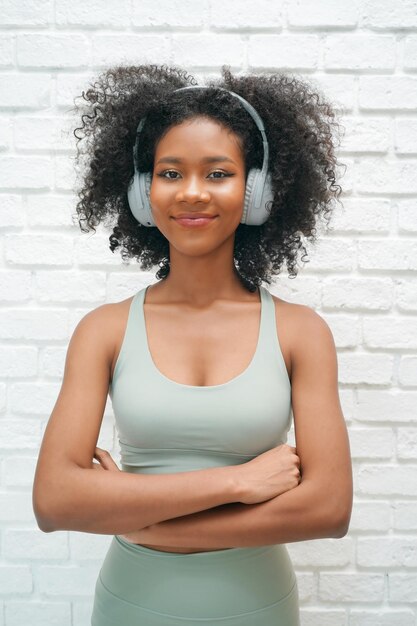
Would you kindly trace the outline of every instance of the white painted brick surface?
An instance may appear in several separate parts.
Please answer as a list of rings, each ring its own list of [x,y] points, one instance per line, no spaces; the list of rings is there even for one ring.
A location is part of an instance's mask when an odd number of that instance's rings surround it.
[[[335,206],[330,232],[320,236],[318,245],[306,244],[310,262],[302,265],[297,280],[289,280],[284,270],[270,290],[279,297],[314,308],[330,325],[337,346],[340,401],[348,428],[354,471],[355,500],[348,534],[340,539],[325,539],[287,544],[297,575],[301,607],[301,626],[417,626],[417,5],[416,0],[358,0],[353,3],[329,0],[260,0],[256,4],[238,1],[106,0],[0,0],[0,626],[89,626],[95,582],[111,536],[74,532],[41,533],[32,509],[33,478],[42,437],[61,385],[68,342],[79,319],[101,304],[123,300],[154,280],[154,272],[140,272],[134,261],[124,266],[119,253],[109,252],[109,232],[99,227],[96,234],[81,234],[75,214],[74,122],[71,111],[75,98],[111,63],[164,63],[182,66],[197,77],[218,76],[221,64],[231,65],[237,73],[285,71],[304,77],[331,101],[344,127],[339,160],[348,167],[341,180],[343,206]],[[111,402],[107,400],[98,442],[120,461]],[[288,439],[294,441],[294,427]]]
[[[71,621],[71,602],[54,602],[46,600],[40,601],[39,600],[32,602],[19,602],[13,601],[7,602],[5,609],[6,626],[21,626],[28,623],[32,626],[72,626]]]

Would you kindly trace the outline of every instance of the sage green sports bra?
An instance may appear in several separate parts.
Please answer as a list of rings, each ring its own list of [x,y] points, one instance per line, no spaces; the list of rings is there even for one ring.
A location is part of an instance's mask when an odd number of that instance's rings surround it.
[[[121,453],[121,466],[123,471],[148,474],[171,473],[243,463],[274,447],[286,442],[292,419],[291,385],[277,335],[274,300],[268,290],[260,286],[261,314],[256,351],[250,363],[243,372],[223,384],[208,386],[193,386],[176,382],[163,375],[155,366],[148,345],[143,304],[147,287],[138,291],[131,301],[126,328],[109,391],[112,402]]]

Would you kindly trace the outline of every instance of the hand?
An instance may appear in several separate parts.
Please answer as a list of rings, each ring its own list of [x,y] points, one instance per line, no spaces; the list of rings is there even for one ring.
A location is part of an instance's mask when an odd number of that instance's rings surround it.
[[[283,444],[257,456],[253,459],[236,467],[236,471],[238,474],[238,479],[243,486],[244,495],[239,501],[246,504],[253,504],[263,502],[279,495],[299,485],[301,479],[300,464],[300,459],[296,453],[296,448]]]
[[[121,471],[113,459],[108,451],[100,448],[96,446],[93,458],[92,465],[92,469],[111,471]],[[98,463],[94,463],[94,459],[98,459]]]

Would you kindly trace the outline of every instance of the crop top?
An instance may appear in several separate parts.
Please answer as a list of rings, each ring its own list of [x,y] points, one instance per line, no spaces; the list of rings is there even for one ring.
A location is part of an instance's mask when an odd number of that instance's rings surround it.
[[[122,471],[150,474],[173,473],[243,463],[274,447],[286,442],[292,418],[291,385],[277,335],[274,300],[268,290],[260,285],[261,316],[256,350],[249,364],[243,372],[223,384],[208,386],[196,386],[179,383],[168,378],[159,371],[153,361],[148,344],[143,306],[147,287],[140,289],[131,300],[125,332],[109,389],[120,447]]]

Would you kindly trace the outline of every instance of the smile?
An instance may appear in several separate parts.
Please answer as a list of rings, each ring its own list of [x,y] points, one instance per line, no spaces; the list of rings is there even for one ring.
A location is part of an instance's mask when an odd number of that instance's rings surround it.
[[[174,218],[177,223],[182,226],[194,228],[204,226],[216,220],[217,216],[209,218]]]

